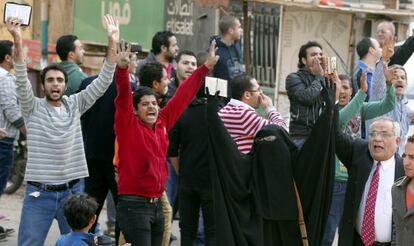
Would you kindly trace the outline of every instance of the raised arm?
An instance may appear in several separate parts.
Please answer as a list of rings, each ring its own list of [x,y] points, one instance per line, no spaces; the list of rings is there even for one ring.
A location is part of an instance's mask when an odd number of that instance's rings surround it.
[[[383,61],[383,69],[384,75],[386,79],[387,90],[385,98],[380,101],[370,103],[366,103],[361,110],[361,118],[364,120],[371,119],[382,115],[392,111],[395,107],[396,96],[395,95],[395,89],[393,85],[394,81],[394,74],[397,68],[388,68],[386,63]]]
[[[21,105],[22,114],[27,117],[31,114],[35,106],[36,99],[34,96],[32,89],[31,84],[28,79],[26,66],[25,59],[22,48],[22,44],[21,25],[21,19],[9,17],[6,23],[7,29],[13,38],[14,42],[14,49],[13,53],[14,65],[16,73],[16,93],[18,98]]]
[[[367,72],[363,72],[360,79],[361,83],[361,84],[360,88],[356,94],[349,103],[348,105],[347,105],[339,111],[339,125],[341,128],[347,124],[353,118],[354,118],[357,113],[361,111],[361,109],[364,104],[365,99],[367,96],[368,85],[367,82]]]
[[[95,102],[100,97],[103,95],[111,83],[115,69],[116,63],[121,57],[125,55],[125,47],[122,47],[123,50],[118,50],[117,45],[119,41],[119,22],[109,15],[105,15],[104,18],[105,27],[107,31],[108,39],[108,49],[106,59],[99,75],[87,88],[79,93],[75,94],[68,99],[71,100],[78,100],[78,104],[80,112],[83,113],[87,111]]]
[[[414,36],[410,36],[404,43],[404,44],[399,47],[396,48],[395,51],[394,55],[392,56],[388,65],[390,66],[396,64],[401,65],[403,66],[411,56],[413,54],[414,50]]]
[[[194,97],[199,89],[204,84],[205,78],[210,70],[214,67],[217,62],[218,58],[215,54],[215,41],[212,41],[207,59],[205,63],[194,71],[191,76],[184,81],[182,83],[178,88],[175,94],[169,101],[165,107],[160,111],[159,117],[164,119],[166,123],[167,131],[171,129],[179,117]]]
[[[117,91],[117,95],[115,99],[115,105],[116,109],[115,118],[115,125],[116,129],[121,129],[126,124],[130,123],[130,117],[134,117],[133,112],[132,90],[131,89],[129,71],[128,72],[129,56],[125,56],[119,60],[115,73],[115,79]]]
[[[322,88],[322,84],[325,78],[324,66],[325,65],[321,65],[319,59],[315,57],[313,58],[311,66],[309,68],[309,73],[313,75],[314,77],[313,81],[311,82],[310,86],[307,87],[301,77],[296,73],[289,74],[286,80],[286,89],[290,100],[291,99],[297,100],[300,104],[304,105],[309,106],[315,103],[318,99],[320,95]]]
[[[288,132],[288,128],[286,122],[283,118],[280,113],[276,111],[276,109],[273,105],[271,98],[261,93],[260,98],[260,107],[265,110],[267,114],[267,118],[262,117],[253,110],[246,110],[240,117],[246,120],[246,122],[250,122],[241,130],[244,134],[242,135],[255,136],[264,126],[272,124],[278,125],[282,127]]]

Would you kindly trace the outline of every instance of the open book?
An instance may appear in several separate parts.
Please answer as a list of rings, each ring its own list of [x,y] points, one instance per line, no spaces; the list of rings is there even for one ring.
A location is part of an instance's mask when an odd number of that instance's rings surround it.
[[[219,92],[219,96],[223,97],[227,97],[228,95],[227,89],[228,87],[228,81],[226,80],[221,79],[212,77],[206,77],[205,82],[205,87],[209,89],[209,94],[211,95],[215,95],[218,90]]]
[[[7,19],[10,17],[16,17],[22,20],[22,26],[28,26],[30,23],[32,8],[30,5],[24,4],[20,4],[8,2],[6,4],[5,2],[4,13],[4,23],[6,23]]]

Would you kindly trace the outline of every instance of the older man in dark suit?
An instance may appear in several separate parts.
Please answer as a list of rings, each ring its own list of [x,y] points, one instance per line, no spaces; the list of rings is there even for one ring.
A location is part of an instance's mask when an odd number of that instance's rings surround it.
[[[404,175],[404,171],[401,158],[396,153],[397,148],[400,141],[400,131],[398,123],[384,117],[376,119],[370,126],[368,142],[360,139],[353,140],[350,136],[345,135],[337,131],[336,150],[338,158],[344,163],[348,170],[349,175],[345,200],[344,211],[339,232],[339,246],[358,245],[391,245],[392,235],[392,207],[391,188],[395,180]]]
[[[395,233],[393,238],[392,245],[412,245],[414,241],[414,135],[408,138],[403,156],[404,160],[403,159],[405,174],[405,176],[399,179],[392,188],[392,196],[393,218],[395,225]]]

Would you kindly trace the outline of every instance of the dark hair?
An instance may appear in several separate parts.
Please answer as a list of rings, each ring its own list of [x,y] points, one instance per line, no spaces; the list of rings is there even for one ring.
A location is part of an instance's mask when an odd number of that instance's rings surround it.
[[[345,74],[339,74],[338,76],[341,81],[343,80],[347,80],[351,82],[351,79],[349,75]]]
[[[182,50],[181,52],[180,50],[175,59],[175,61],[178,63],[183,55],[185,55],[192,56],[196,58],[196,57],[195,53],[189,50]]]
[[[370,47],[374,47],[373,46],[371,39],[372,38],[366,37],[359,41],[356,47],[356,50],[360,60],[361,59],[362,59],[368,54],[369,50]]]
[[[307,43],[301,46],[299,52],[298,57],[299,59],[298,64],[298,68],[304,68],[305,66],[306,65],[302,62],[302,58],[307,58],[307,49],[311,48],[312,47],[319,47],[322,51],[322,47],[318,42],[314,41],[308,41]]]
[[[251,90],[252,85],[251,80],[254,78],[251,76],[246,74],[242,74],[233,78],[231,81],[232,96],[234,99],[241,100],[242,97],[245,91],[248,91],[250,88]]]
[[[0,63],[4,63],[3,62],[5,59],[6,55],[8,55],[12,56],[12,52],[13,42],[12,42],[8,40],[0,40]]]
[[[232,27],[236,24],[237,18],[233,16],[224,16],[220,19],[219,24],[219,30],[221,35],[225,35],[231,27]]]
[[[160,63],[156,62],[148,62],[143,65],[140,70],[138,74],[139,81],[141,86],[146,86],[152,88],[153,88],[153,82],[154,80],[160,82],[163,76],[163,67]]]
[[[407,138],[407,143],[414,143],[414,135],[412,135]]]
[[[79,230],[84,228],[89,225],[91,219],[95,216],[98,206],[98,205],[95,199],[84,193],[80,194],[71,196],[65,203],[63,207],[64,213],[66,220],[70,227],[74,230]]]
[[[68,57],[69,52],[74,51],[75,51],[75,47],[76,48],[74,43],[77,39],[78,41],[78,37],[74,35],[64,35],[60,37],[59,38],[56,43],[56,51],[59,57],[62,61],[66,61]]]
[[[61,65],[54,63],[52,63],[43,69],[40,74],[41,83],[44,85],[45,81],[45,77],[47,72],[51,70],[54,70],[62,72],[64,76],[65,81],[65,85],[66,84],[68,80],[66,71],[65,70]]]
[[[142,97],[147,95],[149,96],[153,95],[155,98],[156,96],[154,92],[150,87],[144,86],[138,86],[136,90],[133,93],[133,105],[136,110],[137,106],[137,105],[140,101]]]
[[[169,38],[175,35],[170,31],[160,31],[155,34],[152,40],[152,51],[155,55],[160,53],[161,51],[161,46],[169,47],[170,45]]]

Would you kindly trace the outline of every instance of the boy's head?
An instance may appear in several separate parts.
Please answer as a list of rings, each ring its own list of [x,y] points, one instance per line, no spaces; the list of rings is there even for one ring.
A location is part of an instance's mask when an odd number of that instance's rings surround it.
[[[339,90],[339,99],[338,104],[341,106],[346,106],[350,101],[352,96],[353,90],[351,80],[349,76],[345,74],[341,74],[340,73],[339,78],[341,81],[341,87]]]
[[[79,231],[81,230],[88,231],[95,222],[96,218],[96,212],[98,205],[95,199],[83,193],[78,195],[71,196],[66,202],[63,208],[66,219],[69,225],[73,231]]]
[[[405,68],[400,65],[393,65],[389,67],[392,68],[396,68],[394,75],[394,79],[393,83],[395,87],[397,96],[403,96],[408,84],[407,83],[407,74]]]
[[[146,125],[153,127],[157,119],[159,109],[157,100],[154,91],[150,88],[146,86],[138,86],[138,88],[134,91],[133,96],[134,112],[137,117]]]

